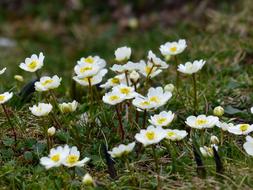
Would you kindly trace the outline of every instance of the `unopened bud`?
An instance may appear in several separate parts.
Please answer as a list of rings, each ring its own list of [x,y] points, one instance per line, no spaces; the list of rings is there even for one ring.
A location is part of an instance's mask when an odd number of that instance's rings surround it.
[[[24,80],[23,76],[19,75],[15,75],[14,78],[15,79],[20,82],[23,82]]]
[[[224,114],[224,110],[223,107],[219,106],[218,106],[214,108],[213,113],[215,116],[219,116],[220,117]]]
[[[49,130],[47,132],[49,136],[53,136],[54,135],[56,131],[55,127],[51,127],[47,129]]]
[[[95,184],[93,179],[89,173],[86,173],[88,174],[84,174],[86,175],[84,176],[82,181],[84,185],[89,186],[94,186]]]
[[[139,80],[140,76],[138,72],[134,71],[133,70],[130,74],[130,80],[134,82],[135,83]]]
[[[219,144],[219,140],[217,136],[212,135],[210,139],[211,143],[214,144],[218,145]]]
[[[164,88],[164,90],[172,93],[173,92],[175,87],[174,86],[173,84],[167,84]]]

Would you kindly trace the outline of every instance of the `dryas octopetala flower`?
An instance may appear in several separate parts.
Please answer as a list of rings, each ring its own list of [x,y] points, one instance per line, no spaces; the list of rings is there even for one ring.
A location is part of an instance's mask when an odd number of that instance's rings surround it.
[[[174,117],[174,115],[171,111],[165,112],[167,111],[163,111],[158,114],[156,114],[149,119],[149,122],[153,125],[159,127],[164,127],[169,125],[172,121]]]
[[[128,86],[124,84],[122,84],[117,86],[116,86],[112,88],[112,92],[116,94],[120,94],[122,95],[124,99],[131,99],[137,96],[138,95],[135,91],[133,87]]]
[[[141,131],[135,135],[135,139],[139,142],[146,146],[153,144],[157,144],[158,143],[166,137],[166,133],[165,130],[160,127],[157,127],[157,128],[151,125],[146,129],[139,130]]]
[[[203,66],[205,65],[206,61],[202,60],[196,60],[192,63],[190,62],[186,62],[183,66],[183,64],[178,65],[178,69],[177,69],[178,71],[183,73],[186,74],[190,74],[190,75],[197,72],[202,69]]]
[[[228,131],[229,128],[234,126],[234,124],[233,123],[229,123],[223,122],[218,121],[216,124],[216,126],[220,128],[224,131]]]
[[[141,96],[137,96],[133,99],[132,103],[137,109],[138,110],[150,110],[156,108],[156,104],[155,104],[148,99],[147,97]]]
[[[53,136],[54,135],[56,131],[55,127],[52,127],[48,128],[47,132],[49,136]]]
[[[114,64],[111,68],[111,70],[117,73],[121,73],[130,72],[135,70],[139,70],[137,69],[141,66],[139,65],[143,62],[142,60],[139,62],[133,62],[129,61],[125,64],[122,65],[118,64]]]
[[[135,146],[135,142],[125,145],[123,144],[121,144],[117,147],[115,147],[111,150],[113,151],[108,151],[108,153],[112,156],[110,157],[115,158],[128,155],[133,150]]]
[[[215,126],[219,120],[219,118],[215,116],[210,116],[202,115],[198,115],[200,116],[195,117],[197,116],[191,116],[187,117],[186,121],[185,122],[189,127],[199,129],[211,128]]]
[[[71,147],[68,154],[63,161],[62,164],[68,167],[72,167],[76,166],[81,167],[91,159],[87,157],[83,158],[85,159],[79,160],[80,156],[80,152],[76,149],[78,148],[74,146],[72,147]]]
[[[213,153],[214,155],[213,150],[213,146],[216,150],[217,152],[218,150],[218,146],[217,145],[213,145],[213,144],[209,147],[206,146],[200,147],[200,151],[203,156],[206,157],[213,157]]]
[[[48,104],[46,103],[39,103],[38,105],[34,105],[31,107],[29,107],[29,109],[32,113],[34,115],[39,117],[42,116],[47,116],[51,111],[53,107],[52,106],[49,102]]]
[[[0,75],[1,75],[6,71],[6,67],[0,70]]]
[[[188,133],[184,130],[179,130],[175,129],[173,130],[171,129],[167,129],[165,130],[166,134],[166,139],[173,141],[179,141],[186,137]]]
[[[119,103],[120,103],[125,100],[124,97],[124,95],[119,93],[113,92],[114,91],[106,93],[105,94],[102,99],[104,103],[110,104],[111,105],[115,105]]]
[[[22,69],[29,72],[35,72],[41,68],[42,68],[43,64],[44,58],[45,57],[41,51],[38,57],[36,54],[33,54],[30,58],[26,58],[24,63],[22,63],[18,66]]]
[[[160,69],[151,62],[149,61],[148,60],[147,65],[144,61],[140,61],[140,63],[138,65],[137,69],[140,73],[141,74],[145,77],[147,77],[152,78],[156,76],[162,72],[162,70]]]
[[[165,91],[164,90],[162,87],[157,87],[155,88],[151,87],[148,91],[147,98],[148,98],[150,102],[154,103],[156,106],[156,108],[160,107],[166,104],[167,102],[172,96],[171,92]]]
[[[245,124],[239,124],[232,127],[229,127],[228,129],[228,133],[229,132],[236,135],[246,135],[253,131],[253,125]]]
[[[0,104],[3,104],[9,100],[13,97],[13,93],[12,92],[8,93],[10,92],[6,92],[2,94],[0,94]]]
[[[78,102],[74,100],[75,101],[71,102],[65,103],[66,102],[59,104],[59,108],[62,114],[63,113],[69,113],[73,112],[77,109],[78,103]]]
[[[107,69],[103,69],[99,71],[95,76],[89,77],[79,78],[78,76],[74,76],[73,79],[78,83],[83,86],[89,86],[89,85],[93,86],[102,82],[103,77],[105,76],[108,71]]]
[[[106,89],[122,84],[127,84],[125,74],[118,74],[120,75],[116,75],[115,77],[108,79],[106,83],[100,85],[101,88],[105,88]]]
[[[131,55],[131,48],[124,46],[125,47],[121,47],[116,49],[114,55],[115,53],[115,60],[119,62],[125,61],[129,59]]]
[[[66,158],[68,156],[69,152],[69,146],[67,145],[63,146],[65,147],[60,146],[51,149],[49,154],[48,157],[42,157],[40,160],[40,164],[44,166],[45,166],[46,169],[49,169],[53,167],[59,167]]]
[[[169,65],[158,57],[150,50],[149,49],[148,56],[148,60],[156,66],[162,68],[162,69],[166,69],[170,66]]]
[[[86,57],[79,58],[81,59],[77,61],[77,64],[80,65],[86,64],[87,65],[96,65],[102,69],[103,68],[107,65],[106,64],[105,60],[101,58],[98,56],[87,56],[89,57],[84,58]]]
[[[251,156],[253,156],[253,138],[250,136],[246,136],[246,141],[243,145],[243,147],[247,153],[248,154]]]
[[[174,42],[168,42],[160,46],[160,51],[162,55],[166,57],[168,56],[175,55],[179,54],[183,52],[187,46],[186,41],[184,39],[180,39],[177,43],[176,41]]]
[[[38,91],[43,92],[41,91],[46,91],[54,89],[59,87],[60,84],[62,79],[60,78],[56,75],[55,75],[52,77],[45,76],[40,78],[40,81],[35,82],[35,89]]]

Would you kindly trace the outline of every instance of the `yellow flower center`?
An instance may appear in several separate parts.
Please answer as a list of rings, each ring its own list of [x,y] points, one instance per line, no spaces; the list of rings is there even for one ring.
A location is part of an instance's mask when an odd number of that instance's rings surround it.
[[[72,111],[72,110],[71,106],[62,106],[61,110],[62,110],[63,113],[68,113]]]
[[[5,97],[4,95],[0,95],[0,101],[2,101],[6,98]]]
[[[67,163],[71,165],[75,164],[78,160],[80,158],[78,156],[74,155],[69,155],[67,158]]]
[[[240,129],[242,132],[246,131],[249,127],[249,125],[247,124],[242,124],[241,126],[240,124]]]
[[[58,162],[60,159],[60,154],[56,154],[52,156],[51,159],[52,160],[55,162]]]
[[[150,75],[152,71],[152,67],[146,66],[145,69],[145,71],[148,76],[149,73]]]
[[[45,86],[53,82],[53,80],[52,79],[48,79],[43,82],[42,83],[43,86]]]
[[[150,102],[148,101],[143,101],[143,103],[142,101],[140,105],[145,106],[151,105],[150,104]]]
[[[117,78],[112,78],[111,81],[113,84],[119,84],[120,82],[121,81]]]
[[[157,119],[157,123],[159,124],[163,124],[167,119],[165,117]]]
[[[90,56],[86,58],[85,57],[84,62],[91,64],[94,63],[94,59]]]
[[[169,138],[170,137],[175,136],[175,132],[171,131],[170,130],[167,134]]]
[[[156,96],[152,96],[150,99],[151,102],[159,103],[160,101],[158,97]]]
[[[130,93],[130,89],[126,87],[125,88],[121,88],[120,91],[122,94],[126,94],[126,95]]]
[[[37,61],[33,61],[29,63],[28,66],[30,69],[35,69],[36,68],[38,64],[37,65]]]
[[[196,121],[196,125],[203,125],[207,123],[207,120],[205,119],[197,119]]]
[[[82,67],[80,70],[81,73],[83,73],[89,70],[92,70],[92,67]]]
[[[171,46],[170,51],[174,53],[175,52],[177,51],[177,47],[175,46],[173,47],[172,48]]]
[[[146,134],[147,139],[149,140],[153,140],[155,137],[155,133],[152,131],[147,131]]]
[[[119,99],[119,96],[115,95],[111,95],[113,96],[110,96],[110,100],[113,101],[115,101]]]

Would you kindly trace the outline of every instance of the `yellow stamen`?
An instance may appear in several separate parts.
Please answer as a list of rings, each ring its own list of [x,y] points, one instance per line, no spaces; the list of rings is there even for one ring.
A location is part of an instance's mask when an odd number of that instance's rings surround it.
[[[80,70],[81,73],[83,73],[89,70],[92,70],[92,67],[82,67]]]
[[[129,94],[130,93],[130,89],[125,87],[126,88],[121,88],[120,91],[122,94]]]
[[[144,101],[140,103],[142,106],[146,106],[150,105],[150,102],[148,101]]]
[[[240,127],[240,129],[242,132],[246,131],[249,127],[249,125],[247,124],[241,124]]]
[[[43,86],[45,86],[53,82],[53,80],[52,79],[48,79],[43,82],[42,83]]]
[[[36,68],[38,64],[37,65],[37,61],[33,61],[29,63],[28,66],[30,69],[35,69]]]
[[[150,98],[151,103],[152,102],[159,103],[160,101],[158,97],[156,96],[154,96]]]
[[[145,71],[147,75],[151,74],[152,70],[152,67],[146,66],[145,69]]]
[[[56,154],[52,156],[51,159],[52,160],[55,162],[58,162],[60,159],[60,154]]]
[[[162,124],[168,119],[164,118],[160,118],[158,119],[157,120],[158,125],[159,124]]]
[[[196,125],[202,125],[207,124],[207,120],[205,119],[197,119],[196,121]]]
[[[0,101],[2,101],[6,98],[5,97],[4,95],[0,95]]]
[[[149,140],[153,140],[155,137],[155,133],[152,131],[147,131],[146,134],[147,139]]]
[[[84,62],[91,64],[94,63],[94,59],[90,56],[86,58],[85,57]]]
[[[175,132],[171,131],[170,131],[167,133],[168,137],[171,137],[176,135]]]
[[[174,53],[175,52],[177,51],[177,47],[175,46],[173,47],[172,48],[171,46],[170,51]]]
[[[111,81],[113,84],[119,84],[120,82],[121,81],[117,78],[112,78]]]
[[[111,101],[115,101],[119,99],[119,96],[115,95],[111,95],[113,96],[109,96],[111,97],[109,98]]]
[[[76,163],[78,161],[79,157],[75,155],[69,155],[66,160],[68,164],[72,165]]]

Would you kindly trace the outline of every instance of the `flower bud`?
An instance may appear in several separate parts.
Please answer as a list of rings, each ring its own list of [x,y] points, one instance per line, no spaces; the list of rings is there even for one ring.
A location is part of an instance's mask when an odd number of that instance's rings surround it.
[[[224,114],[224,110],[223,107],[219,106],[218,106],[214,108],[213,113],[215,116],[219,116],[220,117]]]
[[[15,75],[14,78],[15,79],[20,82],[23,82],[24,80],[23,76],[19,75]]]
[[[218,145],[219,144],[219,140],[217,136],[212,135],[210,139],[211,143],[214,144]]]
[[[167,84],[164,88],[164,90],[172,93],[173,92],[175,87],[174,86],[173,84]]]
[[[206,149],[206,147],[200,147],[200,151],[202,155],[202,156],[207,157],[208,157],[208,153]]]
[[[135,83],[139,80],[140,76],[138,72],[134,71],[133,70],[130,74],[130,80],[134,82]]]
[[[251,112],[253,115],[253,107],[251,107]]]
[[[84,185],[89,186],[94,186],[95,184],[93,179],[89,173],[86,173],[88,174],[84,174],[86,175],[84,176],[82,181]]]
[[[56,131],[55,127],[51,127],[47,129],[49,130],[47,132],[49,136],[53,136],[54,135]]]
[[[128,24],[129,28],[134,29],[136,29],[138,26],[138,19],[134,18],[130,18],[128,21]]]

